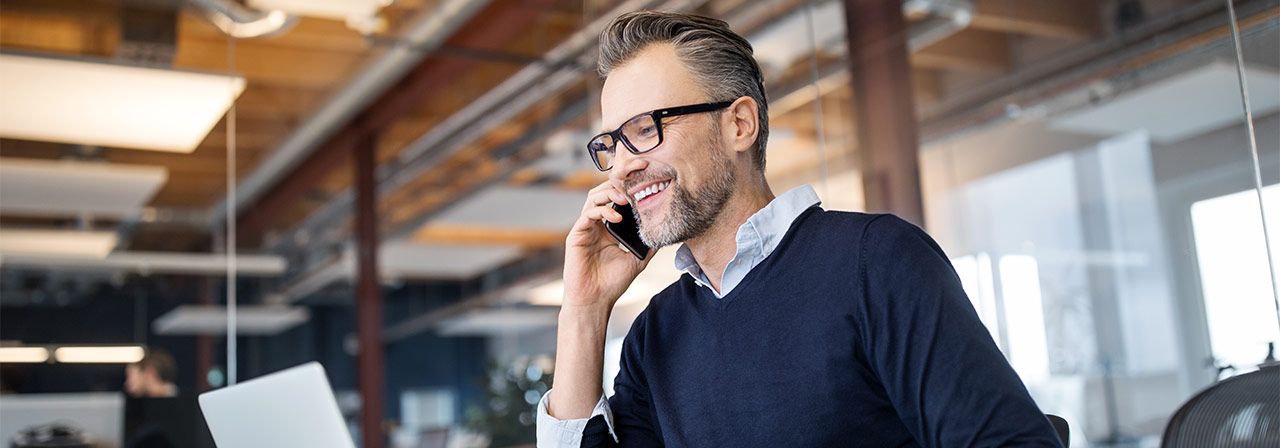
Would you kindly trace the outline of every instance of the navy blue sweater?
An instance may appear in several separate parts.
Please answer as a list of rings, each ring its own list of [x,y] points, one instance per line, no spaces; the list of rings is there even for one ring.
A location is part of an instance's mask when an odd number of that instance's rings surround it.
[[[686,275],[656,296],[635,321],[623,345],[621,367],[610,403],[620,446],[754,447],[865,446],[872,447],[1061,446],[1052,428],[983,327],[942,250],[920,229],[893,216],[821,211],[815,206],[798,217],[776,250],[721,300]],[[599,416],[586,426],[583,446],[611,446],[615,444]]]

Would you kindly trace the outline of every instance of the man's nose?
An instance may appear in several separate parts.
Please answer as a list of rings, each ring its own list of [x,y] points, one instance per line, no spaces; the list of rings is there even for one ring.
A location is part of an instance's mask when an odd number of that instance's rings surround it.
[[[629,177],[632,173],[640,171],[647,167],[647,161],[644,157],[632,153],[619,142],[609,174],[617,180],[624,180]]]

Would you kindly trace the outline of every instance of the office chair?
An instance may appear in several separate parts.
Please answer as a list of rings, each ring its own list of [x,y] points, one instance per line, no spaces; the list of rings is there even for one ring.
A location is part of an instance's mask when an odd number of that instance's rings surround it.
[[[1051,414],[1045,414],[1053,427],[1064,447],[1070,447],[1069,424],[1063,417]]]
[[[1273,364],[1252,372],[1226,379],[1199,393],[1177,410],[1166,427],[1161,446],[1167,448],[1192,447],[1220,447],[1243,448],[1280,446],[1280,365]]]

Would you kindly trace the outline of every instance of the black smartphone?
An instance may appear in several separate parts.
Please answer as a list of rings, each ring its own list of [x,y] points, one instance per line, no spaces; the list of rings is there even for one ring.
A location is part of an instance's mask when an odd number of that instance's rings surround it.
[[[605,221],[605,225],[608,232],[634,255],[640,260],[644,260],[647,256],[651,248],[644,244],[639,235],[639,228],[630,204],[620,205],[615,203],[610,206],[623,217],[622,221],[618,223],[614,223],[610,221]]]

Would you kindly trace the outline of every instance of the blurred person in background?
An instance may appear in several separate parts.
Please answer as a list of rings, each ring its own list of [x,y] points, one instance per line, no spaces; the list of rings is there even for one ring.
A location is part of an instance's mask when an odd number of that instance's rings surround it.
[[[130,397],[145,398],[170,398],[178,396],[178,389],[174,383],[176,375],[176,364],[172,356],[163,350],[155,348],[147,349],[143,358],[137,362],[126,366],[126,379],[124,385],[125,391]]]
[[[125,448],[175,448],[182,446],[174,441],[187,438],[175,431],[190,431],[190,424],[187,417],[194,412],[194,403],[179,399],[179,389],[174,383],[176,376],[176,362],[169,353],[161,349],[152,347],[147,349],[142,360],[126,366],[126,377],[124,388],[128,397],[125,404]]]

